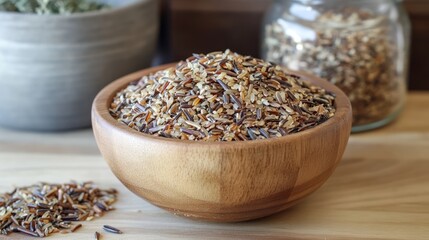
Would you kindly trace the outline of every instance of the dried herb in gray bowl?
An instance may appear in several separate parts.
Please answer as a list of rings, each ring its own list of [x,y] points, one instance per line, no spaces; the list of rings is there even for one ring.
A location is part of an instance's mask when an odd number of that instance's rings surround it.
[[[4,11],[24,13],[34,13],[42,15],[45,14],[68,14],[85,12],[96,11],[110,8],[109,5],[91,0],[0,0],[0,11]]]

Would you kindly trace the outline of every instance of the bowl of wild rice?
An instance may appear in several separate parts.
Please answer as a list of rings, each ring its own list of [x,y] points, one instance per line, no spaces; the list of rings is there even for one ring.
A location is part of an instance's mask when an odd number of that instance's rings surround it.
[[[150,202],[175,214],[197,219],[222,222],[244,221],[267,216],[290,207],[320,187],[332,173],[342,157],[351,129],[351,107],[348,99],[343,92],[329,82],[310,75],[288,71],[278,65],[228,51],[206,54],[195,54],[182,62],[147,69],[124,77],[109,85],[100,92],[94,101],[92,111],[93,128],[99,148],[115,175],[132,191]]]

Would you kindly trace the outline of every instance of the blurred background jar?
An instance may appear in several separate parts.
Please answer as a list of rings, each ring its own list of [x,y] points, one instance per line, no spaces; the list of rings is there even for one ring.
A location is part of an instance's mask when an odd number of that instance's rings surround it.
[[[349,97],[353,107],[353,131],[358,132],[380,127],[392,121],[400,112],[405,100],[408,71],[410,36],[410,26],[409,19],[402,6],[402,1],[391,0],[276,0],[266,14],[263,26],[262,57],[267,60],[284,66],[293,70],[305,71],[326,79],[341,88]]]

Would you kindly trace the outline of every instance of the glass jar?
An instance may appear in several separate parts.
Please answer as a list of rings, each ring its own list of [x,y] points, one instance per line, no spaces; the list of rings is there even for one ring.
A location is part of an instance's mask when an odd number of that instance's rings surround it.
[[[353,110],[353,131],[357,132],[377,128],[390,122],[400,113],[406,97],[410,38],[410,23],[401,1],[395,0],[275,0],[272,6],[266,15],[263,27],[262,55],[264,59],[284,66],[293,70],[305,71],[323,78],[335,84],[347,94],[352,104]]]

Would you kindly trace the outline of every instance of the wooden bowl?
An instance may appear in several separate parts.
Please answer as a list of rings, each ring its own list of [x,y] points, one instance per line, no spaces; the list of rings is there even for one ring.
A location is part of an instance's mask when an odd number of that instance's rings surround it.
[[[108,112],[108,108],[115,94],[131,82],[139,79],[143,76],[166,68],[173,65],[166,65],[148,69],[123,77],[104,88],[94,100],[92,111],[93,130],[100,150],[113,172],[126,187],[139,196],[158,206],[178,215],[198,219],[221,222],[232,222],[248,220],[264,217],[287,209],[320,187],[334,171],[342,156],[350,135],[352,118],[350,102],[343,92],[328,82],[312,76],[294,72],[304,80],[320,86],[336,94],[336,114],[331,119],[311,129],[279,138],[241,142],[197,142],[157,137],[138,132],[116,121]]]
[[[158,0],[100,0],[111,5],[112,9],[67,15],[42,15],[5,12],[0,12],[0,125],[15,129],[39,131],[50,131],[67,130],[91,126],[91,104],[97,93],[105,86],[114,80],[131,72],[150,66],[156,47],[158,31]]]

